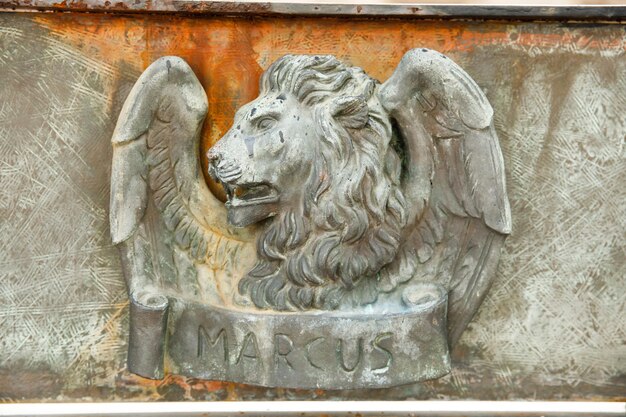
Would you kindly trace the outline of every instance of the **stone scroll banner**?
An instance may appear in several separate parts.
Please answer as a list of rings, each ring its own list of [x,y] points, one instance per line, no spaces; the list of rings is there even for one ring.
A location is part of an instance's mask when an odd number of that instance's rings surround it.
[[[254,314],[170,298],[167,303],[158,302],[147,306],[140,306],[137,298],[132,300],[129,368],[132,372],[151,378],[163,378],[163,367],[178,374],[212,380],[225,380],[256,385],[293,388],[348,389],[392,386],[441,377],[450,371],[450,360],[446,336],[447,295],[441,286],[431,284],[420,284],[404,297],[403,305],[378,305],[358,311],[338,312],[279,313],[259,312]],[[162,300],[161,296],[152,295],[141,300]],[[148,334],[152,337],[150,343],[141,340]],[[155,340],[155,333],[162,337],[161,341]]]

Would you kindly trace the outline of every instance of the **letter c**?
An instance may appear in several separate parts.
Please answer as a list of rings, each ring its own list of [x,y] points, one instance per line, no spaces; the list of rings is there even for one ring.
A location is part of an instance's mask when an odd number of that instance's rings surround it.
[[[326,339],[323,337],[319,337],[317,338],[312,340],[305,345],[306,349],[306,355],[305,355],[308,362],[312,367],[322,370],[324,370],[325,369],[313,362],[310,355],[311,353],[311,348],[316,345],[323,342]]]

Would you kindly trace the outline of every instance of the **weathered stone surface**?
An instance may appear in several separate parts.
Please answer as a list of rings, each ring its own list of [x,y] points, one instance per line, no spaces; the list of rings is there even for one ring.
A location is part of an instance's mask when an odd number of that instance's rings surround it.
[[[506,190],[503,158],[493,124],[493,110],[481,89],[462,68],[440,52],[421,48],[406,52],[391,77],[382,84],[331,55],[284,55],[261,74],[259,97],[237,110],[232,128],[208,151],[209,175],[223,187],[227,197],[225,206],[210,192],[200,168],[199,139],[209,103],[204,90],[190,66],[178,56],[160,57],[142,73],[123,105],[112,139],[113,151],[109,216],[112,240],[119,247],[131,302],[128,369],[144,377],[163,379],[165,367],[183,375],[277,387],[336,389],[379,388],[434,379],[449,373],[448,345],[453,348],[490,289],[504,239],[511,231],[511,212]],[[298,364],[285,369],[276,346],[276,336],[287,338],[290,349],[306,350]],[[341,365],[349,339],[357,342],[355,366]],[[312,345],[325,364],[341,363],[323,368],[311,362],[309,351]],[[374,367],[371,352],[388,354],[387,366]],[[221,362],[209,354],[220,339],[224,344]],[[257,251],[244,251],[253,235]],[[381,336],[392,345],[384,350],[379,344]],[[240,268],[254,259],[254,267]]]
[[[0,246],[0,327],[4,336],[0,344],[1,381],[0,394],[5,399],[92,399],[345,398],[433,398],[524,399],[615,398],[623,395],[625,382],[624,317],[625,272],[624,239],[625,197],[621,179],[626,173],[624,154],[626,70],[623,27],[564,24],[449,22],[355,21],[279,19],[258,20],[142,18],[6,14],[0,16],[0,66],[3,77],[0,89],[0,232],[4,237]],[[125,288],[117,254],[108,240],[107,218],[110,138],[123,99],[142,70],[159,55],[179,54],[189,61],[210,95],[212,130],[204,136],[207,146],[226,132],[235,109],[255,96],[258,73],[287,51],[316,52],[332,53],[363,68],[380,79],[387,79],[403,52],[417,44],[442,51],[462,65],[484,90],[494,109],[495,126],[503,148],[513,219],[512,234],[505,245],[495,284],[452,357],[454,371],[439,381],[379,391],[334,392],[264,389],[176,378],[154,383],[125,373],[127,313]],[[218,63],[226,68],[221,72],[213,70]],[[343,49],[347,38],[351,49]]]
[[[326,312],[283,313],[275,312],[242,313],[236,310],[176,301],[171,307],[174,333],[169,338],[168,349],[174,373],[213,380],[237,381],[261,386],[318,389],[348,389],[381,388],[437,378],[449,373],[450,367],[445,324],[447,300],[444,289],[431,284],[415,294],[426,299],[408,306],[387,306],[386,311],[379,307],[332,313]]]

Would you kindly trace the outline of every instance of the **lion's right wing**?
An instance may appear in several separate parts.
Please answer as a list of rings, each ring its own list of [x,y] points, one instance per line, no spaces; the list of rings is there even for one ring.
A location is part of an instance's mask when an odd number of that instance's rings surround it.
[[[199,143],[201,129],[208,110],[207,97],[199,81],[185,61],[177,57],[162,57],[148,67],[135,84],[124,105],[113,136],[113,160],[111,180],[110,225],[113,242],[125,248],[127,262],[134,264],[127,267],[127,277],[131,291],[159,280],[154,275],[160,270],[163,275],[176,275],[173,267],[168,272],[154,265],[160,262],[165,266],[180,265],[181,251],[189,257],[188,268],[195,269],[195,265],[207,264],[215,268],[231,257],[228,252],[236,251],[242,240],[249,240],[246,231],[235,231],[226,226],[225,206],[212,195],[205,182],[200,168]],[[167,276],[159,279],[176,281],[176,277]]]
[[[402,186],[409,205],[409,226],[412,231],[403,250],[413,253],[404,254],[405,265],[406,277],[399,273],[400,279],[409,279],[408,274],[412,272],[429,274],[428,279],[434,279],[444,285],[449,291],[448,322],[451,345],[456,341],[478,308],[491,284],[504,238],[511,230],[511,214],[506,191],[503,160],[493,122],[493,110],[484,94],[472,78],[456,64],[440,53],[425,49],[414,49],[405,54],[393,75],[383,84],[379,96],[383,105],[398,125],[406,150],[406,165]]]

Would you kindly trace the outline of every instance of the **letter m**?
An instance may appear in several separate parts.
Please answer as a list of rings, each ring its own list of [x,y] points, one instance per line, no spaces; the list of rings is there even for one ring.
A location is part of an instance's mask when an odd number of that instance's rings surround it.
[[[223,358],[224,362],[226,362],[228,358],[228,346],[226,334],[225,329],[220,329],[217,333],[217,335],[213,338],[205,328],[201,324],[198,328],[198,345],[197,354],[198,358],[203,357],[216,348],[221,340],[222,344]]]

